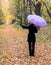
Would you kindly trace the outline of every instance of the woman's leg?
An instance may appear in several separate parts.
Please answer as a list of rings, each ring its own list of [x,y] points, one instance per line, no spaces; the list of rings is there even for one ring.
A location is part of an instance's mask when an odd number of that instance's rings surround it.
[[[28,42],[29,46],[29,55],[31,56],[32,55],[31,50],[31,42]]]
[[[33,41],[31,46],[33,47],[31,47],[32,51],[32,56],[34,56],[35,50],[35,43]]]

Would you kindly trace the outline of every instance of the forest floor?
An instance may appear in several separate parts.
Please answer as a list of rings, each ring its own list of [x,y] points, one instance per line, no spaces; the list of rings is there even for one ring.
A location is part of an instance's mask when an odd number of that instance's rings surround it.
[[[49,26],[50,27],[41,28],[37,34],[36,33],[37,39],[37,41],[35,47],[35,57],[30,57],[29,54],[28,48],[27,37],[28,31],[23,29],[19,30],[13,27],[13,25],[6,25],[2,26],[1,24],[0,29],[0,65],[51,65],[51,27]]]

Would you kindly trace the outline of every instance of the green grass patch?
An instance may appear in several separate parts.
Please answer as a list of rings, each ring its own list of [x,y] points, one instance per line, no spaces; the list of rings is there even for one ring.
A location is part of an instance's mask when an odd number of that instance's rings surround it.
[[[4,29],[6,27],[4,25],[0,25],[0,29]]]
[[[47,42],[45,43],[51,42],[51,24],[47,23],[49,24],[45,27],[40,28],[39,32],[36,34],[37,40],[37,42]]]
[[[51,26],[51,22],[49,23],[48,21],[47,25],[48,26],[46,27]]]

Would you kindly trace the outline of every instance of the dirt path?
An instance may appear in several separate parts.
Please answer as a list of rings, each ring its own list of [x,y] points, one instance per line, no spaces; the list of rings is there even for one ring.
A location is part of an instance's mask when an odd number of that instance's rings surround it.
[[[4,29],[0,29],[0,51],[1,49],[0,54],[0,65],[51,65],[51,44],[36,44],[35,53],[35,57],[30,57],[28,53],[29,52],[28,49],[28,43],[26,42],[27,38],[26,39],[27,33],[28,32],[21,30],[23,31],[18,30],[12,27],[14,26],[11,25],[5,25],[5,28]]]

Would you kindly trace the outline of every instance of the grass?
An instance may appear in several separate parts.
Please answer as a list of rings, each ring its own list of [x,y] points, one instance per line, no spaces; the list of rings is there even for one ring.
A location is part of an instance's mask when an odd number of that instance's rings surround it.
[[[51,42],[51,24],[47,23],[49,24],[45,27],[41,28],[40,29],[36,36],[37,36],[37,42],[48,42],[46,43]]]
[[[0,29],[4,29],[6,27],[4,25],[0,25]]]

